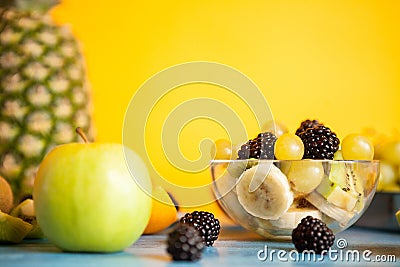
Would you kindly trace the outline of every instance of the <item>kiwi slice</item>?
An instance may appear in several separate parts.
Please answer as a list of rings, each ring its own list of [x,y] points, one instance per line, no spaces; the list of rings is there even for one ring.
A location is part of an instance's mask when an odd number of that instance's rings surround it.
[[[15,217],[14,217],[3,212],[0,212],[0,243],[6,243],[10,242],[13,243],[18,243],[22,241],[32,229],[32,225],[26,222],[19,218]]]
[[[44,235],[40,227],[37,222],[34,207],[34,201],[31,199],[26,199],[14,208],[10,214],[11,215],[19,218],[26,222],[31,224],[32,225],[32,229],[25,238],[29,239],[35,239],[44,238]]]
[[[4,178],[0,176],[0,211],[7,213],[9,213],[13,206],[13,195],[11,187],[8,182]]]

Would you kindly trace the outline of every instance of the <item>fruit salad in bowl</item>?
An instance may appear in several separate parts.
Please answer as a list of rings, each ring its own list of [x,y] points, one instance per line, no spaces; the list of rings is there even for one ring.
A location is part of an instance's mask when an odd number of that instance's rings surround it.
[[[295,133],[283,133],[277,137],[271,130],[261,133],[255,138],[241,145],[236,154],[232,153],[229,158],[212,160],[211,167],[214,193],[225,212],[236,222],[240,225],[265,237],[275,239],[290,239],[293,231],[299,224],[303,218],[310,216],[324,222],[335,234],[344,230],[356,222],[368,207],[375,193],[379,176],[379,161],[373,159],[373,146],[365,136],[354,134],[346,136],[341,142],[330,128],[315,120],[307,120],[302,123]]]
[[[246,228],[268,238],[290,238],[293,229],[300,223],[301,219],[310,216],[322,220],[335,233],[342,231],[354,223],[365,211],[373,197],[376,189],[376,183],[379,173],[379,161],[314,160],[214,160],[211,166],[211,170],[214,181],[214,192],[225,212],[236,222]]]

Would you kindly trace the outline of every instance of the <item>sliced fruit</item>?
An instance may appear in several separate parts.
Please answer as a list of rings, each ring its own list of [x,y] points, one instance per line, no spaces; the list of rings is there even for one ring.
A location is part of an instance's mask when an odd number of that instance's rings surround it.
[[[32,225],[32,229],[27,235],[25,238],[26,239],[40,239],[45,238],[45,236],[36,220],[34,221],[33,221],[31,225]]]
[[[32,225],[32,229],[25,238],[31,239],[35,239],[44,238],[44,235],[37,221],[35,213],[34,205],[34,201],[31,199],[26,199],[14,208],[10,214],[11,215],[15,217],[17,217]]]
[[[348,211],[358,211],[362,210],[363,206],[364,197],[363,186],[362,182],[351,167],[347,167],[343,162],[333,162],[331,165],[329,176],[322,180],[321,184],[318,186],[317,190],[328,202]]]
[[[20,216],[29,217],[35,217],[34,203],[32,199],[26,199],[14,208],[10,214],[11,215],[15,217],[20,217],[18,218],[24,219]]]
[[[357,196],[357,202],[354,211],[359,212],[363,210],[364,206],[364,199],[366,192],[369,194],[369,190],[365,190],[368,183],[374,183],[377,176],[377,170],[372,170],[377,167],[364,166],[361,162],[360,165],[351,165],[347,166],[347,172],[346,176],[351,184],[351,188]],[[364,168],[367,167],[367,169]]]
[[[351,219],[354,215],[354,213],[352,212],[347,211],[338,207],[331,203],[327,202],[327,200],[321,195],[317,192],[314,191],[305,197],[307,201],[308,201],[314,206],[320,210],[321,212],[330,217],[338,222],[343,226],[345,226]]]
[[[291,206],[289,210],[278,219],[276,220],[270,220],[270,222],[273,226],[285,229],[293,229],[300,223],[302,219],[308,216],[311,216],[315,218],[321,219],[321,213],[318,209],[309,207],[303,208],[299,208]]]
[[[153,194],[152,207],[150,219],[143,234],[152,234],[158,232],[167,228],[178,219],[177,212],[174,204],[172,200],[166,191],[161,186],[157,186],[157,187],[153,189]]]
[[[2,211],[6,213],[9,213],[13,206],[13,195],[11,187],[9,183],[4,178],[0,176],[0,211]]]
[[[254,216],[264,219],[268,219],[275,220],[282,216],[289,208],[293,202],[294,197],[286,177],[276,166],[268,162],[262,162],[257,165],[245,171],[241,176],[236,186],[236,190],[239,202],[246,211]]]
[[[380,163],[376,162],[372,164],[358,164],[353,166],[354,172],[358,177],[356,178],[357,180],[356,188],[357,192],[361,193],[365,196],[369,196],[371,193],[376,188],[379,176],[380,170]]]
[[[317,189],[317,190],[328,202],[333,204],[348,211],[352,211],[354,208],[358,199],[357,195],[349,189],[343,188],[328,179],[324,179],[321,184]]]
[[[8,242],[17,243],[21,242],[32,229],[32,225],[26,222],[19,218],[15,217],[12,216],[2,212],[0,212],[0,243],[3,242]]]
[[[324,176],[324,170],[323,166],[321,162],[314,162],[310,160],[304,160],[300,161],[296,161],[292,162],[289,172],[287,177],[293,189],[301,193],[309,193],[315,189],[321,182]]]

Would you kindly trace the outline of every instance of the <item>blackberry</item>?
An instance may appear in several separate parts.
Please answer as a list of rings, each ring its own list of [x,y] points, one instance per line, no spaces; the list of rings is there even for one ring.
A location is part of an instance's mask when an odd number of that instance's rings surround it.
[[[302,252],[306,250],[310,251],[314,251],[315,253],[320,254],[328,250],[334,244],[335,237],[331,229],[328,228],[325,223],[318,219],[311,216],[306,216],[308,217],[303,218],[296,228],[292,232],[292,241],[294,244],[297,251]]]
[[[212,246],[215,240],[217,240],[220,230],[220,224],[218,219],[211,213],[203,211],[194,211],[191,213],[187,213],[180,219],[180,223],[189,225],[195,227],[199,232],[203,239],[204,244],[207,246]]]
[[[194,227],[187,225],[182,224],[178,224],[168,235],[167,244],[167,252],[172,256],[173,260],[180,261],[195,261],[200,259],[204,248],[203,240],[200,234]]]
[[[250,140],[241,146],[240,150],[238,152],[238,159],[247,159],[251,158],[260,159],[274,159],[274,147],[277,137],[273,133],[269,132],[259,133],[256,138]]]
[[[307,119],[307,120],[302,121],[300,127],[297,129],[295,134],[299,136],[299,134],[305,131],[309,128],[314,128],[312,127],[323,125],[322,123],[321,123],[317,120],[311,120]]]
[[[330,130],[332,129],[322,125],[320,125],[313,128],[309,128],[305,131],[299,134],[299,136],[303,142],[304,146],[304,154],[303,159],[333,159],[334,153],[338,150],[340,142],[335,133]]]

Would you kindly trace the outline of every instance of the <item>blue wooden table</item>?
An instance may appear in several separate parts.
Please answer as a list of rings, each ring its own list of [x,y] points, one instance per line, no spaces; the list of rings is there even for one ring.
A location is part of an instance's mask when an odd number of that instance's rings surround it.
[[[171,267],[176,266],[264,266],[280,264],[299,265],[331,264],[350,265],[371,266],[382,265],[400,266],[400,232],[386,232],[357,227],[353,227],[337,235],[335,244],[330,253],[321,258],[305,254],[297,254],[291,242],[278,242],[268,241],[255,234],[236,226],[224,227],[214,246],[206,249],[201,260],[195,263],[179,262],[172,262],[166,251],[166,234],[148,235],[142,236],[137,242],[123,252],[110,254],[70,253],[62,252],[53,245],[45,240],[35,241],[25,241],[21,244],[15,245],[0,245],[0,267],[13,266],[50,266],[54,267],[59,266],[150,266],[154,267],[163,266]],[[384,260],[392,262],[380,262]],[[336,243],[339,239],[341,243]]]

